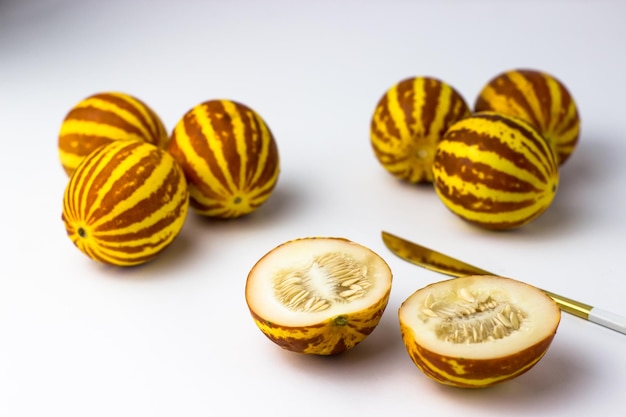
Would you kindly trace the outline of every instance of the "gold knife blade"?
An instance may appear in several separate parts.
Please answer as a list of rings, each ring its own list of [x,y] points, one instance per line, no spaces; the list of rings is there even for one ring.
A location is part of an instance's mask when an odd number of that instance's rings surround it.
[[[397,256],[406,261],[430,270],[451,276],[457,277],[469,275],[497,275],[444,254],[383,231],[382,236],[383,241],[389,250]],[[626,318],[622,317],[610,312],[592,306],[548,291],[542,290],[554,300],[562,310],[573,315],[622,333],[626,335]]]

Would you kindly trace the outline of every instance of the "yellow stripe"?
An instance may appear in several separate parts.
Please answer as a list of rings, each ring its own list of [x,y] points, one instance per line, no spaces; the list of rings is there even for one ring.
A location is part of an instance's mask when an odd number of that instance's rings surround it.
[[[176,126],[174,132],[174,136],[176,143],[180,149],[181,153],[187,157],[188,165],[206,186],[211,188],[216,191],[223,195],[227,193],[223,187],[218,190],[215,190],[217,184],[215,182],[211,176],[206,175],[211,171],[206,161],[202,158],[198,156],[191,144],[191,139],[185,130],[184,120],[181,120]],[[210,124],[205,118],[204,122],[206,126],[202,126],[202,130],[204,137],[208,140],[213,133]],[[197,117],[198,109],[195,109],[190,116],[194,118],[198,124],[201,122]],[[193,186],[191,190],[193,192]]]
[[[512,83],[515,85],[516,89],[520,91],[525,98],[530,108],[522,110],[520,114],[525,119],[529,121],[537,120],[540,125],[537,128],[544,130],[548,122],[545,117],[542,111],[542,106],[541,102],[537,96],[536,91],[533,86],[524,75],[517,71],[511,71],[508,75]],[[521,106],[520,109],[524,109]]]
[[[126,131],[119,127],[91,121],[75,120],[70,119],[64,122],[61,128],[60,137],[72,134],[94,136],[100,136],[114,140],[135,139],[133,140],[149,141],[150,136],[143,137],[131,132]]]
[[[537,212],[542,205],[536,204],[520,209],[514,211],[498,212],[494,213],[477,211],[480,207],[473,207],[469,209],[450,200],[436,188],[437,193],[445,205],[460,216],[469,220],[487,224],[506,223],[515,223],[524,221]],[[506,202],[513,202],[514,199],[500,197],[506,194],[499,192],[486,192],[484,188],[477,190],[475,187],[461,181],[457,178],[451,178],[442,172],[438,174],[439,179],[447,185],[457,190],[461,190],[463,194],[478,194],[483,198],[490,197],[499,203]],[[545,193],[543,197],[547,204],[550,199],[550,194]],[[522,200],[524,196],[520,196]]]
[[[173,162],[170,158],[163,158],[162,162],[158,165],[149,177],[145,178],[143,184],[139,187],[134,188],[132,194],[124,200],[118,201],[116,205],[113,209],[93,223],[93,227],[96,228],[114,219],[120,215],[125,211],[135,206],[162,186],[164,180],[171,170],[175,169]],[[124,228],[116,228],[115,230],[107,232],[106,231],[98,232],[98,235],[107,236],[138,232],[154,224],[163,218],[163,214],[170,211],[177,206],[179,200],[173,199],[168,202],[160,206],[145,217],[138,223],[131,224]],[[115,169],[114,174],[115,180],[107,182],[101,189],[106,190],[98,195],[102,198],[110,192],[115,192],[111,187],[114,183],[119,178],[142,158],[151,152],[135,152],[132,157],[127,159]]]
[[[80,174],[76,174],[72,177],[76,179],[75,187],[77,200],[82,193],[83,198],[75,202],[79,208],[79,216],[85,221],[89,221],[89,213],[86,212],[87,208],[87,202],[89,195],[92,191],[93,187],[92,186],[99,172],[99,167],[104,165],[113,158],[113,152],[109,152],[112,146],[118,147],[121,142],[112,142],[112,143],[103,148],[86,158],[86,159],[80,167]],[[103,161],[98,165],[100,158]],[[91,175],[86,175],[91,172]]]
[[[378,106],[373,117],[375,129],[371,129],[371,143],[380,153],[389,153],[397,146],[396,140],[387,129],[387,123],[383,120],[382,115],[384,108]],[[377,132],[377,131],[380,131],[380,137]]]
[[[153,143],[160,147],[164,146],[167,139],[167,134],[161,120],[158,117],[155,113],[148,108],[146,104],[140,101],[134,97],[123,93],[111,92],[110,95],[124,100],[132,105],[143,117],[148,125],[149,132],[144,128],[147,127],[134,116],[131,118],[137,122],[135,123],[131,123],[141,129],[146,138],[153,138]],[[119,110],[121,111],[115,112],[119,115],[126,114],[126,111]],[[130,119],[124,119],[130,122]]]
[[[547,179],[553,176],[552,171],[556,171],[556,166],[553,160],[544,158],[551,155],[551,150],[548,143],[539,135],[533,136],[534,140],[526,137],[522,131],[514,129],[499,121],[494,121],[476,117],[463,120],[456,124],[450,132],[463,129],[467,129],[477,134],[490,136],[504,144],[509,148],[524,155]],[[472,160],[481,161],[495,161],[502,170],[534,184],[541,184],[540,179],[526,171],[520,170],[511,163],[503,159],[497,153],[488,151],[482,153],[476,148],[468,150],[466,144],[444,140],[440,145],[442,148],[449,146],[445,150],[463,156],[471,155]],[[527,126],[529,131],[533,131],[531,127]],[[495,167],[495,163],[489,164]]]
[[[66,152],[59,148],[59,157],[62,164],[64,168],[72,170],[76,168],[85,157],[84,155],[80,155],[72,153]]]
[[[550,117],[544,125],[544,130],[547,132],[555,132],[558,128],[558,116],[561,111],[561,108],[563,104],[561,92],[559,84],[551,77],[546,74],[541,74],[542,78],[546,83],[548,87],[551,100]]]
[[[413,102],[411,103],[412,111],[413,123],[408,130],[402,133],[402,138],[406,140],[412,137],[423,137],[425,134],[425,126],[423,125],[421,116],[425,106],[429,104],[428,96],[427,98],[425,88],[426,80],[421,77],[416,77],[413,81],[412,89],[406,92],[407,97],[411,91],[413,94]],[[398,107],[394,116],[394,120],[397,126],[401,125],[403,126],[407,124],[404,118],[404,112],[398,103]],[[397,97],[398,100],[407,101],[406,98],[401,98]]]
[[[128,123],[142,132],[143,140],[150,141],[154,136],[151,131],[146,130],[146,126],[132,113],[114,104],[96,96],[94,96],[85,100],[77,105],[76,108],[92,107],[102,111],[114,113]],[[144,107],[135,100],[123,94],[113,93],[109,95],[119,98],[129,103],[149,121],[151,117]]]
[[[220,139],[221,135],[231,136],[233,132],[219,132],[214,129],[208,116],[206,110],[203,106],[197,106],[192,111],[198,123],[205,138],[207,139],[208,145],[217,163],[219,169],[224,176],[227,184],[223,184],[215,178],[206,174],[210,171],[208,165],[202,163],[206,168],[196,171],[200,174],[202,182],[214,191],[224,197],[230,196],[229,189],[233,189],[235,185],[228,169],[228,163],[225,158],[222,148],[222,143]]]
[[[440,134],[444,133],[445,128],[446,116],[451,113],[454,113],[456,110],[451,108],[452,97],[453,91],[448,85],[442,84],[440,93],[438,99],[438,104],[435,111],[435,117],[432,123],[431,130],[430,129],[431,135],[436,136],[438,140]]]
[[[266,168],[266,164],[268,163],[270,147],[272,140],[271,134],[263,119],[257,114],[252,111],[249,115],[250,119],[255,119],[261,128],[260,132],[256,130],[253,133],[256,141],[261,141],[261,150],[258,156],[258,161],[255,172],[251,179],[250,184],[258,183],[257,182]],[[271,180],[264,185],[267,186],[271,185],[275,181]],[[272,178],[276,178],[275,174]]]
[[[384,165],[392,166],[403,161],[399,159],[403,153],[402,149],[403,145],[403,136],[397,136],[391,133],[388,129],[388,122],[383,119],[382,114],[385,109],[381,107],[376,109],[374,117],[375,130],[372,129],[371,136],[371,143],[379,154],[379,158]],[[390,121],[394,126],[398,124],[391,113],[389,106],[390,101],[394,99],[387,92],[387,109],[389,113]],[[375,132],[380,130],[380,136]],[[406,128],[404,133],[399,133],[406,135]],[[404,125],[401,121],[400,125]]]
[[[568,144],[576,139],[579,133],[579,123],[574,124],[569,130],[562,130],[571,123],[578,118],[577,109],[572,98],[568,107],[564,108],[563,96],[561,92],[560,84],[554,79],[546,75],[544,75],[550,89],[550,93],[553,98],[551,113],[554,117],[547,129],[547,132],[558,147],[560,152],[571,153],[575,149],[573,145],[568,146]],[[560,124],[558,124],[558,116],[562,111],[566,114]]]
[[[499,110],[502,109],[510,109],[505,112],[527,120],[532,120],[530,117],[526,108],[521,106],[517,101],[511,100],[508,96],[499,94],[495,90],[493,86],[487,85],[481,93],[482,98],[488,103],[490,108]]]
[[[445,372],[438,368],[425,357],[421,355],[418,349],[414,349],[415,354],[419,357],[423,365],[435,374],[441,376],[441,378],[447,381],[461,385],[467,385],[479,387],[482,386],[488,386],[507,379],[513,376],[519,375],[533,367],[543,356],[545,352],[528,364],[511,374],[497,376],[478,379],[465,378]]]
[[[387,100],[389,112],[394,125],[399,131],[400,134],[398,138],[390,144],[389,152],[394,153],[393,149],[402,146],[402,142],[411,137],[411,133],[406,122],[404,112],[400,104],[400,99],[398,96],[398,85],[389,90],[387,94],[388,100]]]
[[[390,120],[388,121],[384,120],[381,115],[384,109],[381,107],[377,108],[374,117],[374,122],[377,129],[382,132],[383,137],[378,136],[374,131],[371,135],[373,147],[378,151],[378,158],[383,165],[387,170],[395,175],[404,177],[410,168],[405,149],[408,138],[410,134],[402,109],[398,100],[398,86],[396,85],[387,91],[386,95],[387,101],[387,109]],[[397,136],[388,130],[388,123],[391,122],[399,132]]]
[[[238,154],[240,158],[239,175],[239,183],[235,185],[229,166],[228,161],[224,161],[224,167],[222,167],[226,177],[230,179],[231,189],[238,190],[242,190],[245,188],[246,176],[246,170],[248,159],[247,147],[245,141],[245,126],[242,120],[242,117],[249,117],[248,113],[245,109],[241,108],[231,101],[227,100],[222,100],[221,103],[224,107],[225,111],[230,117],[232,125],[233,125],[232,132],[228,132],[229,134],[224,136],[224,141],[233,140]],[[245,114],[243,116],[237,111],[240,110]]]
[[[111,192],[115,192],[112,186],[130,169],[136,164],[138,159],[148,154],[152,147],[142,146],[136,147],[128,157],[120,161],[118,165],[113,169],[103,185],[98,190],[94,190],[92,186],[93,181],[89,184],[87,188],[91,193],[96,192],[96,198],[93,203],[89,208],[89,212],[85,213],[85,218],[91,220],[95,211],[99,209],[105,196]],[[112,160],[130,144],[126,142],[112,142],[113,146],[106,148],[105,160],[98,166],[95,178],[106,166],[110,166]],[[93,226],[95,227],[108,219],[106,216],[95,220]],[[126,202],[122,202],[113,209],[120,211],[120,206],[127,207]]]

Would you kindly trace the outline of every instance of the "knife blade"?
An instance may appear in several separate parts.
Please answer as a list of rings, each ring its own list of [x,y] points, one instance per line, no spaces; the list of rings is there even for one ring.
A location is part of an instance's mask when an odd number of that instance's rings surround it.
[[[382,236],[383,241],[388,249],[397,256],[404,260],[424,268],[447,275],[457,277],[469,275],[498,275],[474,266],[444,254],[399,237],[387,232],[383,231]],[[562,311],[616,331],[626,335],[626,318],[613,313],[557,294],[546,290],[542,290],[558,304]]]

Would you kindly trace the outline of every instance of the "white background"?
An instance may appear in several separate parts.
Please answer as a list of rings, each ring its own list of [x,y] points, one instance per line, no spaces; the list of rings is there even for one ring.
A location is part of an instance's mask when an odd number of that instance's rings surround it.
[[[190,1],[0,0],[1,261],[0,266],[0,416],[193,416],[226,415],[374,416],[400,414],[442,416],[620,416],[626,385],[626,336],[566,314],[548,355],[526,375],[491,389],[472,391],[448,388],[429,380],[412,364],[400,339],[396,309],[416,289],[445,277],[401,261],[384,247],[379,234],[384,229],[490,270],[626,316],[626,283],[624,273],[626,150],[626,60],[624,56],[626,2],[617,1]],[[270,126],[278,143],[282,165],[280,180],[270,200],[252,215],[233,221],[206,221],[191,213],[178,239],[153,262],[137,268],[121,269],[97,265],[77,250],[66,236],[61,219],[62,194],[67,180],[57,156],[57,135],[63,118],[73,105],[92,93],[119,90],[143,99],[161,116],[169,131],[187,110],[206,99],[235,98],[257,110]],[[387,88],[407,76],[433,75],[455,86],[472,105],[481,86],[498,73],[518,66],[550,71],[567,85],[578,104],[583,123],[580,145],[561,170],[561,187],[551,208],[538,220],[517,231],[498,233],[473,228],[448,212],[430,186],[413,186],[396,181],[377,163],[369,143],[369,121],[376,103]],[[243,294],[247,273],[260,256],[285,240],[312,235],[342,236],[370,247],[387,260],[395,275],[390,303],[378,328],[360,345],[343,356],[328,358],[292,354],[272,345],[253,324]]]

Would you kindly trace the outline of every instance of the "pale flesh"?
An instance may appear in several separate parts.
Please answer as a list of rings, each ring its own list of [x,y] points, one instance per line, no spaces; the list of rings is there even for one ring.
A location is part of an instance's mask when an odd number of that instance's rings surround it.
[[[317,323],[329,317],[360,311],[376,303],[389,292],[392,277],[390,269],[382,258],[366,247],[342,238],[325,238],[319,237],[293,240],[275,248],[258,261],[249,274],[246,286],[246,298],[250,308],[267,321],[293,326],[302,326]]]
[[[417,291],[404,302],[399,311],[400,321],[412,329],[416,343],[424,348],[442,355],[470,359],[484,359],[507,356],[534,345],[555,332],[560,320],[560,311],[557,304],[543,292],[535,287],[512,279],[492,276],[471,276],[448,280],[433,284]]]

